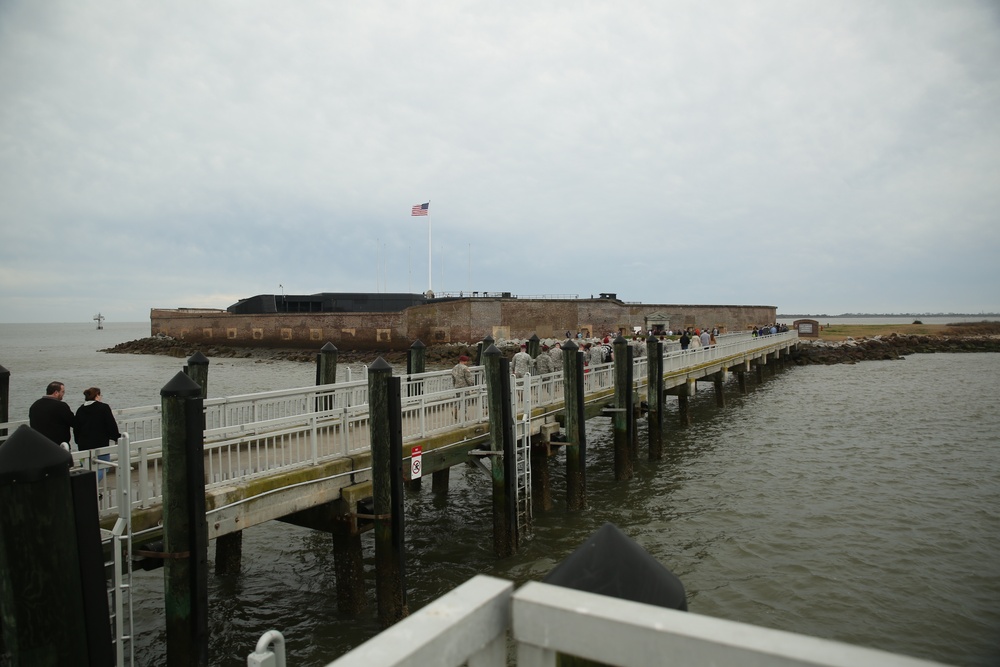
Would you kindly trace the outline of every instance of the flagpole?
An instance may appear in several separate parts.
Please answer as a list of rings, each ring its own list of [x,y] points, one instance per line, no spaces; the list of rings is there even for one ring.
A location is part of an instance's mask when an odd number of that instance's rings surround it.
[[[432,236],[431,231],[432,226],[431,221],[431,216],[429,206],[430,200],[428,200],[427,216],[428,218],[428,292],[432,294],[433,293],[432,286],[432,263],[431,240]]]

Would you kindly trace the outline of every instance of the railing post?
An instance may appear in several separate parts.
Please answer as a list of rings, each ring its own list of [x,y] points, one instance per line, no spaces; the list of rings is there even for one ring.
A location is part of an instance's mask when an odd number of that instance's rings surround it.
[[[516,477],[516,458],[511,407],[511,391],[509,362],[495,345],[491,345],[483,354],[486,377],[487,398],[489,406],[489,421],[493,502],[493,530],[494,552],[499,558],[511,555],[517,550]]]
[[[662,459],[663,431],[663,415],[662,404],[664,399],[663,388],[663,347],[656,336],[650,335],[647,339],[647,398],[648,412],[647,416],[648,430],[649,461]]]
[[[613,415],[614,465],[616,482],[631,479],[633,475],[631,432],[629,426],[632,416],[632,388],[629,380],[631,361],[630,348],[626,339],[620,335],[614,340],[614,383],[615,407]]]
[[[581,510],[587,508],[586,487],[586,438],[585,433],[583,359],[578,346],[570,339],[561,344],[563,364],[563,377],[566,415],[565,419],[567,440],[566,447],[567,509],[572,510]]]
[[[371,440],[376,572],[376,594],[379,619],[383,627],[388,627],[407,615],[403,541],[402,482],[402,446],[400,412],[400,378],[392,378],[392,366],[380,356],[368,367],[369,409],[369,427]]]
[[[167,666],[172,667],[208,666],[208,612],[207,574],[208,531],[205,508],[203,404],[201,386],[184,373],[179,373],[160,390],[163,419],[163,526],[165,556],[164,573],[164,593],[166,613],[167,648]]]

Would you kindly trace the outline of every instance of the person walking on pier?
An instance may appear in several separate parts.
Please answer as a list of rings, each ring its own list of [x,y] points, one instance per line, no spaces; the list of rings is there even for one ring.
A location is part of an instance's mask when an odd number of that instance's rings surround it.
[[[29,409],[29,426],[48,438],[57,444],[69,443],[71,438],[71,429],[75,424],[75,418],[72,410],[63,400],[65,392],[65,387],[63,382],[53,381],[46,387],[46,395],[34,402]]]
[[[691,339],[688,334],[688,333],[685,329],[681,335],[679,340],[681,348],[681,350],[688,350],[690,345]]]
[[[80,451],[107,447],[111,441],[117,443],[121,435],[111,407],[102,401],[101,389],[92,386],[84,391],[85,402],[76,411],[74,432],[77,445]],[[103,479],[105,471],[104,466],[98,466],[98,481]],[[110,454],[99,454],[98,459],[102,461],[110,461]]]
[[[701,332],[700,337],[701,346],[707,348],[710,346],[710,339],[711,337],[707,329],[703,329]]]
[[[530,374],[533,360],[526,350],[526,344],[521,344],[520,351],[513,356],[511,367],[512,367],[512,372],[516,378],[521,378],[526,374]]]

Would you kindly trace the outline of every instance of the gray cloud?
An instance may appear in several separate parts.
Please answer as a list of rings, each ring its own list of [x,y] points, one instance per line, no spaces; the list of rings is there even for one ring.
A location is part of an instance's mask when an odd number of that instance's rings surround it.
[[[629,301],[774,304],[782,311],[997,311],[1000,157],[1000,29],[996,7],[989,2],[575,3],[571,6],[518,2],[479,6],[462,3],[173,3],[168,6],[82,0],[74,2],[7,2],[0,11],[0,321],[81,321],[99,310],[117,320],[143,320],[151,307],[224,306],[254,293],[375,290],[424,291],[427,281],[427,219],[408,216],[411,204],[432,200],[434,290],[499,290],[525,294],[582,294],[614,290]]]

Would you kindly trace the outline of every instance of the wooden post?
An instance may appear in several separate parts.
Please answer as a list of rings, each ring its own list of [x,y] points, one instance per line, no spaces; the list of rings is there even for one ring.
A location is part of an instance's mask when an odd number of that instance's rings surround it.
[[[567,340],[561,346],[562,351],[565,405],[565,422],[567,439],[566,448],[566,464],[567,508],[572,511],[586,509],[587,505],[586,488],[586,446],[584,400],[584,367],[582,353],[572,340]]]
[[[10,383],[10,371],[0,364],[0,423],[5,423],[9,422],[9,399],[10,393],[9,389]],[[0,436],[7,436],[7,430],[5,429],[0,429]]]
[[[725,408],[725,398],[723,389],[726,372],[725,370],[721,370],[713,374],[713,382],[717,407],[721,408]]]
[[[531,448],[531,466],[532,500],[534,508],[544,511],[552,510],[553,505],[552,500],[549,462],[548,445],[542,444],[534,444]]]
[[[208,383],[209,359],[199,351],[194,353],[187,361],[184,371],[190,378],[198,384],[201,389],[201,397],[205,400],[208,396]]]
[[[364,594],[364,572],[362,552],[361,534],[354,528],[353,523],[345,520],[337,522],[332,531],[338,609],[339,613],[356,616],[366,608],[366,598]]]
[[[328,342],[321,347],[317,359],[316,386],[335,384],[337,379],[337,368],[339,352],[332,342]]]
[[[628,375],[630,358],[628,341],[621,334],[613,342],[614,353],[615,395],[613,416],[614,470],[616,481],[623,481],[633,478],[633,465],[631,455],[631,445],[628,424],[631,419],[632,389],[629,382]]]
[[[663,401],[664,397],[663,366],[663,348],[656,336],[651,335],[646,339],[648,364],[647,389],[648,420],[649,461],[662,459],[663,433]]]
[[[494,552],[500,558],[516,553],[518,543],[516,505],[516,498],[513,485],[517,483],[513,465],[516,461],[516,456],[510,402],[510,375],[509,362],[494,344],[483,352],[488,401],[493,502],[493,530]]]
[[[744,370],[741,369],[736,371],[737,377],[737,382],[739,390],[741,394],[747,394],[746,374]]]
[[[413,342],[408,350],[407,365],[407,374],[409,375],[425,373],[425,368],[426,346],[419,339]]]
[[[533,333],[531,337],[527,340],[527,351],[533,360],[539,355],[540,351],[540,340],[536,333]]]
[[[495,342],[492,336],[488,334],[478,345],[474,365],[477,366],[483,365],[483,353]]]
[[[376,575],[376,594],[379,619],[383,627],[388,627],[407,615],[404,568],[402,498],[402,448],[399,409],[400,399],[399,395],[400,387],[398,378],[392,378],[392,367],[380,356],[369,367],[369,403],[373,490]],[[391,419],[395,407],[396,419]]]
[[[756,379],[758,384],[763,384],[764,378],[764,364],[767,362],[759,359],[753,362],[755,367],[756,375]]]
[[[72,457],[69,453],[30,427],[22,424],[0,448],[0,607],[3,613],[3,643],[14,665],[89,665],[79,556],[74,524],[74,510],[69,480]],[[91,501],[96,505],[96,491]]]
[[[202,387],[184,373],[179,373],[161,389],[163,472],[163,526],[165,557],[164,570],[164,595],[166,612],[167,662],[168,667],[208,666],[208,604],[207,583],[208,531],[205,508],[203,405]]]
[[[690,426],[692,422],[689,403],[689,397],[695,395],[696,384],[696,380],[692,379],[688,379],[684,385],[677,388],[678,400],[678,411],[680,426],[685,427]]]

